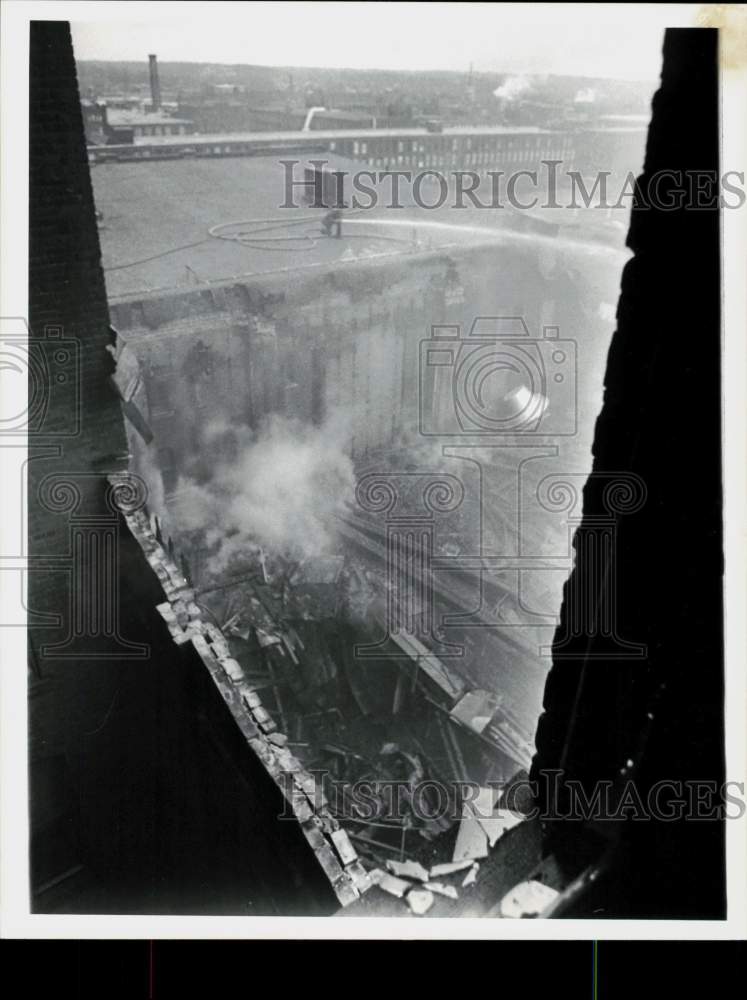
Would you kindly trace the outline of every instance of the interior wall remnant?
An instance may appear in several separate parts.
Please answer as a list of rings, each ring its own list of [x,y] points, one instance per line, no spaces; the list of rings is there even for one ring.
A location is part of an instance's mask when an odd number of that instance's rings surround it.
[[[143,766],[148,744],[145,734],[139,748],[121,738],[130,707],[140,711],[146,734],[147,702],[132,702],[130,685],[143,665],[134,660],[126,678],[122,661],[138,649],[137,636],[117,624],[107,635],[92,626],[90,595],[103,584],[92,548],[100,538],[117,547],[116,523],[107,505],[106,482],[97,470],[100,462],[115,469],[127,452],[120,407],[105,382],[111,372],[109,319],[69,25],[61,22],[32,22],[30,31],[29,252],[29,356],[38,363],[29,370],[30,412],[37,416],[28,426],[28,595],[29,653],[35,668],[29,672],[29,750],[32,890],[35,894],[67,872],[112,860],[108,849],[116,843],[126,851],[142,849],[142,843],[116,821],[134,798],[148,799],[146,771]],[[91,810],[91,786],[96,772],[105,765],[110,774],[121,770],[129,779],[102,783],[96,817]],[[70,582],[77,571],[90,586],[90,594],[74,593]],[[81,615],[82,627],[74,628],[74,609]],[[79,553],[75,566],[70,555]]]
[[[206,683],[201,662],[193,650],[177,650],[155,606],[163,599],[159,583],[116,508],[107,474],[126,470],[128,458],[120,392],[113,387],[112,339],[69,23],[32,20],[30,34],[30,130],[29,301],[29,423],[18,432],[28,436],[28,556],[30,867],[32,912],[288,913],[303,902],[304,912],[331,912],[336,901],[297,824],[278,821],[283,803],[279,790],[244,746],[237,746],[232,720]],[[99,541],[110,558],[98,559]],[[96,613],[104,605],[111,616]]]
[[[581,824],[561,819],[569,803],[569,780],[579,781],[588,800],[603,781],[612,781],[618,797],[632,780],[645,808],[658,782],[677,782],[686,800],[678,818],[665,821],[648,807],[649,821],[596,825],[617,847],[616,860],[594,903],[607,916],[720,918],[725,914],[724,819],[697,815],[690,791],[696,781],[721,790],[724,782],[723,573],[720,377],[720,273],[718,192],[701,211],[686,203],[667,211],[643,206],[640,193],[658,171],[706,172],[719,177],[717,31],[673,28],[666,32],[661,86],[655,95],[644,168],[632,214],[627,246],[635,253],[624,269],[615,331],[608,358],[603,406],[595,427],[593,472],[585,489],[583,522],[575,538],[576,566],[567,586],[538,728],[532,772],[546,816],[548,841],[561,855],[573,853]],[[602,473],[612,471],[635,477],[638,499],[617,497],[617,548],[594,566],[587,543],[598,516],[610,514]],[[596,616],[606,601],[610,606],[614,636],[606,635]],[[672,787],[660,802],[678,811]],[[626,643],[643,644],[646,655],[631,655]],[[561,768],[564,777],[553,785],[547,774]],[[674,191],[676,172],[667,181]]]

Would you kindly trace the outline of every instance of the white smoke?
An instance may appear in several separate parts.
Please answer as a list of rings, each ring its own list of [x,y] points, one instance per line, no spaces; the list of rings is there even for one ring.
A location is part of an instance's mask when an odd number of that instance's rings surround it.
[[[578,90],[574,98],[574,104],[593,104],[596,100],[596,92],[592,87]]]
[[[530,78],[524,75],[515,75],[507,78],[493,93],[496,98],[508,102],[514,101],[522,94],[531,89],[533,82]]]
[[[177,486],[180,526],[189,531],[203,531],[206,545],[213,551],[206,567],[211,575],[220,573],[234,557],[247,558],[261,550],[288,559],[302,559],[328,552],[335,542],[332,515],[354,496],[353,466],[344,446],[349,434],[348,421],[339,413],[317,427],[273,415],[256,434],[247,428],[234,428],[216,421],[207,428],[200,443],[200,453],[212,455],[210,480],[205,484],[183,476]]]

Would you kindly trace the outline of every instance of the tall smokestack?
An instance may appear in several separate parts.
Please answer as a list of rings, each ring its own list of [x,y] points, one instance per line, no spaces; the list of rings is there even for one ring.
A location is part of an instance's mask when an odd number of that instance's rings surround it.
[[[149,64],[152,111],[156,111],[160,109],[161,103],[161,97],[160,84],[158,75],[157,56],[154,54],[149,54]]]

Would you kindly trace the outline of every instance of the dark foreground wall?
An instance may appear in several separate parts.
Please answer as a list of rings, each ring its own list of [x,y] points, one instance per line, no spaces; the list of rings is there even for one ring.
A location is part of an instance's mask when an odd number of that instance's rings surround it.
[[[644,802],[657,781],[723,783],[722,518],[721,514],[719,213],[714,204],[699,212],[685,205],[670,212],[646,208],[639,200],[633,211],[628,243],[635,255],[624,270],[615,332],[608,359],[604,401],[594,439],[594,472],[585,490],[584,522],[576,538],[577,566],[568,584],[536,742],[534,778],[555,767],[582,783],[588,797],[598,781],[633,779]],[[621,831],[606,825],[603,832],[623,845],[613,874],[595,904],[603,915],[715,917],[724,915],[724,822],[694,818],[625,822]],[[666,32],[661,86],[655,97],[641,189],[657,170],[718,171],[717,32],[710,30],[678,29]],[[587,542],[594,534],[596,517],[609,513],[604,472],[624,471],[643,484],[643,502],[618,522],[618,549],[595,566]],[[596,613],[606,601],[612,606],[617,637],[645,646],[645,657],[625,659],[620,645],[604,635]],[[547,826],[552,845],[563,853],[571,853],[578,824],[559,822]],[[562,812],[568,797],[558,796]]]
[[[296,825],[275,821],[282,805],[277,787],[236,739],[231,719],[204,676],[196,653],[175,648],[155,607],[163,597],[156,578],[113,506],[105,474],[127,466],[126,442],[119,400],[107,380],[115,367],[107,350],[111,337],[69,27],[63,22],[34,22],[30,31],[30,253],[29,270],[30,378],[28,499],[29,517],[29,744],[32,909],[87,912],[314,912],[332,908],[335,898]]]

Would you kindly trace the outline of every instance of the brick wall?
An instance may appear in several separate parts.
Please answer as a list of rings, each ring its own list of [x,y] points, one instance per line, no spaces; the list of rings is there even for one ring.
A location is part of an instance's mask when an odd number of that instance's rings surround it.
[[[28,582],[30,669],[30,754],[32,841],[37,884],[80,861],[87,852],[82,840],[96,840],[80,814],[80,762],[92,752],[111,762],[109,742],[117,729],[83,740],[114,705],[109,719],[117,722],[121,664],[97,657],[105,650],[90,636],[73,637],[72,539],[84,542],[88,531],[117,543],[117,522],[106,502],[106,480],[99,474],[126,450],[120,407],[106,380],[114,365],[106,349],[110,341],[108,309],[100,264],[100,251],[69,28],[65,23],[37,22],[30,27],[30,83],[29,346],[31,361],[28,484],[28,550],[32,561]]]
[[[723,653],[719,220],[718,210],[649,208],[639,197],[633,208],[627,243],[634,255],[623,271],[617,321],[606,366],[604,403],[595,427],[593,472],[584,489],[583,522],[575,540],[576,567],[567,584],[537,736],[533,775],[547,799],[542,805],[563,817],[569,799],[555,793],[541,775],[556,768],[583,785],[588,802],[598,782],[615,780],[618,794],[631,781],[643,802],[658,782],[711,782],[714,789],[724,784]],[[724,911],[724,820],[705,822],[706,808],[670,821],[627,822],[619,835],[619,863],[599,890],[606,916],[722,918]],[[717,33],[713,30],[667,29],[661,85],[655,97],[640,190],[660,171],[719,171]],[[588,541],[608,506],[604,476],[612,472],[629,474],[644,486],[641,504],[628,497],[630,515],[618,508],[618,546],[600,568],[590,559]],[[612,611],[615,636],[645,646],[645,656],[620,655],[594,617],[605,600]],[[574,823],[553,823],[556,855],[574,852]]]
[[[154,606],[163,598],[158,582],[115,507],[106,475],[127,465],[127,446],[119,398],[108,381],[114,369],[109,319],[69,25],[61,22],[32,22],[30,44],[30,231],[29,260],[30,392],[28,484],[29,725],[32,909],[126,912],[273,912],[305,887],[321,907],[335,902],[296,824],[276,824],[280,793],[251,756],[233,743],[232,720],[220,703],[212,704],[200,686],[202,666],[194,653],[177,650]],[[210,748],[212,744],[235,747],[220,758]],[[72,872],[77,874],[40,893],[46,884]]]

